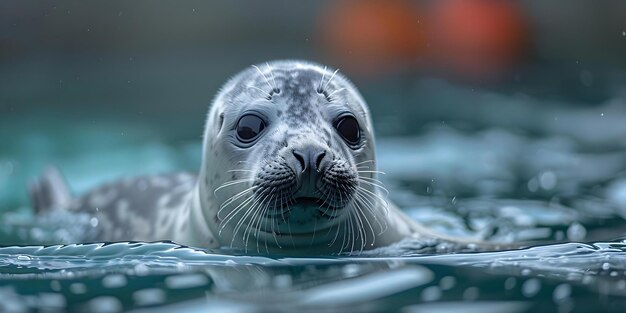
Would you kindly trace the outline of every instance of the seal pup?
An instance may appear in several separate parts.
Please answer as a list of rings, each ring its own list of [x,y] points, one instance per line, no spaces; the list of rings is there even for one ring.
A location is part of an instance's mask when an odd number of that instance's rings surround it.
[[[275,61],[246,68],[227,82],[214,99],[207,117],[202,150],[202,164],[198,175],[187,174],[161,175],[127,179],[105,185],[74,200],[68,209],[95,215],[91,220],[95,230],[88,240],[109,241],[144,241],[171,240],[181,244],[204,248],[233,247],[247,251],[304,254],[352,253],[392,244],[412,235],[432,236],[430,232],[413,221],[386,199],[387,191],[378,177],[372,123],[367,105],[355,86],[337,70],[307,61]],[[54,191],[59,178],[44,175],[30,190],[35,203],[51,203],[45,200],[46,195],[63,193]]]

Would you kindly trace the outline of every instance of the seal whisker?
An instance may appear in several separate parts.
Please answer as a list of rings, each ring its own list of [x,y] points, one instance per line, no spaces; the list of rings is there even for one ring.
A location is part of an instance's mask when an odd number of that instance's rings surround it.
[[[316,91],[317,91],[317,93],[321,94],[323,91],[322,87],[325,76],[326,70],[327,72],[327,68],[325,65],[323,72],[322,70],[322,75]]]
[[[365,195],[359,191],[358,191],[355,196],[358,200],[364,204],[366,209],[370,210],[373,216],[377,221],[380,225],[380,221],[378,221],[378,216],[375,204],[374,202],[370,201],[370,198],[369,198]],[[386,224],[386,219],[382,219],[385,223]],[[385,212],[385,217],[386,215],[386,210]],[[386,226],[384,227],[386,230]],[[380,228],[383,229],[383,227]]]
[[[386,214],[388,214],[388,202],[383,198],[379,195],[372,192],[360,186],[357,186],[358,189],[362,190],[367,193],[367,194],[371,199],[376,199],[382,203],[383,204],[386,211]],[[372,197],[373,195],[373,198]]]
[[[386,173],[381,171],[369,170],[365,171],[361,170],[357,170],[358,173],[375,173],[379,174],[386,175]]]
[[[262,92],[262,93],[267,94],[266,100],[267,99],[271,99],[272,95],[268,92],[258,87],[250,85],[247,86],[248,88],[252,88]]]
[[[353,230],[353,238],[351,250],[351,255],[354,251],[354,246],[357,239],[361,239],[361,244],[360,251],[362,252],[363,248],[365,247],[365,243],[367,239],[366,233],[364,229],[364,224],[361,218],[361,214],[363,214],[359,207],[354,205],[354,201],[352,204],[353,209],[349,211],[354,214],[355,219],[353,224],[352,222],[350,227],[356,227],[356,231]],[[342,185],[340,192],[343,193],[348,198],[348,191],[345,185]]]
[[[259,248],[259,235],[261,228],[261,223],[270,204],[274,196],[273,193],[272,195],[257,215],[256,229],[255,238],[256,236],[256,241],[257,253],[260,253]],[[266,244],[266,239],[265,242]]]
[[[351,212],[349,212],[348,217],[348,218],[344,224],[343,235],[341,247],[339,254],[341,254],[346,247],[346,240],[348,239],[348,235],[350,230],[350,225]]]
[[[355,203],[357,202],[353,202],[353,208],[355,211],[357,219],[359,236],[361,240],[361,245],[360,252],[362,252],[366,244],[367,238],[367,234],[364,228],[364,225],[363,220],[365,220],[369,226],[369,227],[372,231],[372,233],[374,233],[373,229],[369,221],[365,216],[363,212],[360,207]],[[363,219],[360,217],[363,216]]]
[[[267,77],[261,70],[258,66],[254,65],[252,65],[263,77],[270,88],[270,90],[273,90],[274,88],[269,81]],[[269,94],[270,96],[271,98],[271,94]]]
[[[279,92],[279,88],[277,86],[273,72],[273,71],[269,63],[270,62],[266,62],[266,64],[269,70],[270,75],[272,79],[274,86],[274,87],[273,91],[277,93]]]
[[[377,183],[381,185],[385,185],[384,184],[381,180],[375,178],[364,176],[359,175],[358,178],[361,179],[362,179],[370,181]]]
[[[250,187],[250,188],[240,192],[239,193],[223,202],[220,206],[217,213],[218,217],[218,219],[221,212],[221,211],[233,202],[245,195],[248,192],[252,191],[254,187]]]
[[[328,85],[329,85],[335,76],[339,71],[339,69],[336,69],[330,78],[325,85],[324,84],[323,90],[327,90]],[[339,90],[343,90],[346,88],[342,88]],[[326,96],[329,97],[330,97],[330,95]],[[337,91],[333,92],[334,93]]]
[[[242,241],[246,240],[245,239],[246,230],[248,229],[249,225],[249,224],[244,222],[250,217],[252,218],[254,216],[253,213],[258,205],[264,201],[261,200],[257,197],[254,202],[248,209],[244,214],[244,215],[237,223],[233,232],[233,237],[231,240],[231,246],[234,242],[235,237],[236,238],[239,231],[245,223],[246,227],[242,235]],[[248,250],[247,241],[245,241],[244,250],[246,254]]]
[[[216,188],[213,193],[214,195],[215,196],[217,192],[218,191],[224,188],[234,185],[242,183],[247,182],[253,181],[253,179],[249,178],[245,179],[241,179],[227,182]]]
[[[350,250],[349,254],[352,254],[354,250],[354,246],[356,241],[357,235],[355,229],[356,219],[353,223],[354,215],[356,214],[355,212],[351,210],[350,212],[352,218],[349,219],[349,231],[350,229],[349,235],[348,235],[350,239],[349,244],[350,242]]]
[[[254,201],[258,198],[256,194],[253,193],[252,195],[242,202],[224,217],[224,220],[228,219],[228,221],[226,221],[226,223],[233,219],[234,217],[239,211],[244,209],[246,205],[250,203],[250,201]]]
[[[244,201],[241,203],[234,209],[226,215],[220,224],[219,233],[220,234],[224,229],[229,222],[242,210],[251,202],[254,202],[256,199],[256,195],[253,194]]]
[[[328,245],[330,247],[334,245],[338,237],[340,228],[342,227],[340,226],[344,224],[343,223],[335,225],[336,229],[335,235],[333,239]],[[328,234],[333,229],[331,228],[329,228]]]
[[[378,234],[379,235],[380,235],[386,231],[387,227],[388,227],[385,219],[383,219],[384,223],[381,223],[381,222],[375,209],[374,210],[374,205],[366,198],[361,195],[361,194],[357,193],[356,197],[360,203],[362,203],[365,208],[371,213],[380,230]]]
[[[365,161],[360,162],[356,163],[355,162],[355,166],[357,166],[361,165],[365,163],[375,163],[375,160],[367,160]]]
[[[359,178],[358,180],[359,182],[367,184],[373,186],[382,190],[387,194],[385,195],[389,195],[389,191],[384,187],[383,186],[376,183],[370,182],[366,180]]]
[[[256,171],[245,169],[232,169],[234,170],[229,170],[227,171],[228,173],[233,172],[254,172]]]
[[[260,214],[254,214],[255,212],[254,211],[259,209],[261,206],[265,205],[266,202],[265,202],[268,197],[271,196],[271,192],[267,194],[259,201],[255,202],[255,204],[250,207],[244,216],[240,221],[240,222],[244,223],[246,216],[250,215],[250,223],[247,223],[243,233],[242,238],[245,242],[246,250],[247,248],[248,242],[251,231],[249,230],[254,227],[253,226],[256,219],[256,218],[260,216]]]

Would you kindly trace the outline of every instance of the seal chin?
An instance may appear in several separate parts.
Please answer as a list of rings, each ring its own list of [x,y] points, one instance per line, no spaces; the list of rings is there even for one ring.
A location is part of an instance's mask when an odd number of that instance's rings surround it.
[[[312,233],[321,230],[329,228],[336,225],[341,221],[345,211],[346,207],[338,207],[329,202],[325,201],[321,198],[315,197],[304,196],[294,198],[279,207],[274,207],[272,211],[264,216],[265,221],[261,230],[268,232],[280,233],[299,234]]]

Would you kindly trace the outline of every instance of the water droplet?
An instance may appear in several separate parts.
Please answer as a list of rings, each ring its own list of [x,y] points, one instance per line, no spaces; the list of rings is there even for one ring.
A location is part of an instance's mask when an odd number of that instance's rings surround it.
[[[61,285],[59,281],[57,280],[53,280],[50,282],[50,286],[53,291],[59,292],[61,289]]]
[[[550,190],[554,188],[555,187],[557,182],[557,178],[555,174],[550,171],[546,171],[548,172],[543,172],[539,177],[539,183],[542,189],[546,190]]]
[[[199,287],[207,285],[209,283],[209,279],[205,276],[201,274],[181,274],[183,275],[178,275],[167,277],[165,280],[165,285],[170,289],[183,289]]]
[[[69,288],[72,293],[77,294],[83,294],[87,292],[87,289],[85,284],[81,283],[72,283]]]
[[[441,289],[437,286],[429,286],[422,291],[421,296],[422,300],[427,302],[432,301],[436,301],[440,299],[442,294]]]
[[[285,274],[281,274],[283,275],[278,275],[274,277],[273,281],[273,285],[277,288],[280,289],[289,289],[292,285],[292,279],[291,275]]]
[[[536,178],[533,178],[529,180],[527,184],[527,187],[530,192],[535,192],[538,190],[539,186],[539,184]]]
[[[356,264],[348,264],[342,268],[342,273],[344,277],[348,278],[357,276],[359,273],[359,271],[360,267]]]
[[[32,259],[29,256],[25,255],[18,255],[17,258],[18,261],[29,261]]]
[[[585,275],[582,280],[582,283],[585,284],[589,284],[593,282],[594,281],[594,277],[590,275]]]
[[[456,278],[452,276],[446,276],[440,279],[439,285],[442,290],[449,290],[453,288],[456,284]]]
[[[111,296],[100,296],[89,301],[88,305],[89,307],[89,311],[97,313],[120,312],[122,311],[123,307],[119,300]]]
[[[97,227],[99,222],[97,218],[96,217],[92,217],[90,220],[90,225],[93,227]]]
[[[102,285],[106,288],[117,288],[125,286],[127,284],[127,280],[125,276],[121,274],[113,274],[105,276],[102,280]]]
[[[610,264],[608,263],[603,263],[602,265],[602,269],[606,271],[610,269]]]
[[[464,300],[469,301],[473,301],[477,299],[478,299],[480,293],[478,288],[476,287],[469,287],[464,291],[462,296]]]
[[[67,303],[65,298],[62,294],[45,292],[39,294],[38,300],[40,304],[40,307],[45,307],[43,308],[51,309],[51,311],[66,311],[61,309],[65,308]]]
[[[533,278],[524,282],[522,286],[522,294],[526,297],[530,298],[534,296],[540,291],[541,287],[541,283],[539,279]]]
[[[514,277],[510,277],[506,279],[504,283],[504,287],[506,290],[510,290],[514,288],[516,286],[517,282],[516,278]]]
[[[578,223],[572,223],[568,228],[566,234],[567,232],[567,238],[572,241],[579,241],[583,240],[586,236],[586,228],[580,224]]]
[[[139,264],[138,264],[134,267],[134,271],[136,275],[140,275],[141,276],[146,275],[149,273],[149,269],[148,266],[142,263]]]
[[[155,305],[165,302],[166,294],[162,289],[154,288],[149,288],[140,290],[134,292],[132,296],[136,304],[140,306]]]
[[[572,288],[570,287],[572,286],[566,283],[564,283],[559,285],[554,289],[553,296],[553,301],[557,303],[566,300],[566,298],[570,297]]]

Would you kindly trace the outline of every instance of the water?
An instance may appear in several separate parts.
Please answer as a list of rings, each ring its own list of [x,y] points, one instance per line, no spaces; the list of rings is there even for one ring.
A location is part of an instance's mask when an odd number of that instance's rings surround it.
[[[529,247],[496,251],[494,245],[457,247],[409,238],[391,246],[355,255],[297,257],[257,255],[231,249],[203,250],[170,242],[79,243],[98,221],[87,215],[63,213],[33,216],[24,195],[25,178],[35,176],[47,162],[61,167],[77,194],[106,181],[126,175],[196,169],[199,162],[200,142],[196,141],[161,142],[148,126],[122,122],[95,125],[72,120],[62,124],[42,117],[37,123],[56,130],[46,136],[32,130],[32,117],[26,116],[3,125],[12,135],[1,139],[0,181],[0,312],[57,311],[86,312],[151,311],[288,312],[366,312],[389,311],[411,312],[464,310],[470,312],[516,312],[553,311],[557,312],[622,311],[626,301],[626,241],[622,240],[626,229],[626,129],[626,107],[619,93],[603,104],[573,109],[526,98],[518,110],[506,115],[507,107],[522,101],[517,97],[484,93],[471,109],[489,112],[505,106],[491,121],[472,128],[433,122],[403,137],[383,137],[378,140],[379,168],[388,174],[383,178],[393,200],[415,219],[440,232],[460,237]],[[424,94],[430,93],[472,100],[468,90],[429,85],[415,87]],[[517,115],[533,114],[533,132],[526,131]]]

